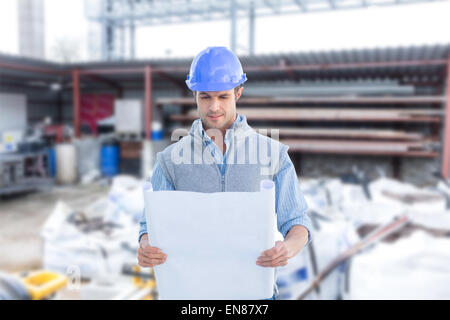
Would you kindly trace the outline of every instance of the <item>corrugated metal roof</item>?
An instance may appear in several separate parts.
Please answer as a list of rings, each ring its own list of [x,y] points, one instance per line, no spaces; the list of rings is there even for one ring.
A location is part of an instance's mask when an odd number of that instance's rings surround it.
[[[424,60],[447,59],[450,54],[450,43],[448,44],[422,45],[357,49],[315,51],[261,54],[252,56],[246,55],[240,55],[239,58],[244,66],[267,66],[280,64],[280,60],[284,59],[291,64],[302,64],[306,65],[332,63],[353,63]],[[156,67],[161,66],[183,67],[190,64],[194,57],[160,58],[117,61],[96,61],[73,63],[59,63],[5,54],[0,54],[0,62],[11,62],[38,65],[44,67],[69,68],[77,66],[80,67],[97,67],[139,66],[144,65],[149,63]]]
[[[444,64],[415,65],[411,66],[378,66],[369,64],[386,62],[409,61],[429,62],[439,60],[444,61],[450,57],[450,44],[438,44],[434,45],[424,45],[395,47],[320,51],[266,54],[251,56],[240,56],[243,67],[251,81],[258,81],[292,79],[302,78],[307,79],[328,79],[356,77],[387,77],[397,74],[406,74],[442,75],[442,68]],[[2,77],[10,74],[35,77],[37,73],[24,70],[14,70],[4,67],[9,64],[20,65],[37,68],[45,68],[57,71],[69,71],[73,68],[78,68],[82,70],[118,68],[139,68],[149,64],[154,68],[160,68],[167,74],[182,81],[189,70],[193,57],[156,59],[125,61],[76,63],[64,64],[0,54],[0,70]],[[105,77],[116,79],[130,77],[130,75],[112,74],[104,74]],[[278,68],[283,65],[299,67],[289,72],[285,69]],[[345,64],[362,64],[352,66]],[[159,79],[157,74],[154,79]]]

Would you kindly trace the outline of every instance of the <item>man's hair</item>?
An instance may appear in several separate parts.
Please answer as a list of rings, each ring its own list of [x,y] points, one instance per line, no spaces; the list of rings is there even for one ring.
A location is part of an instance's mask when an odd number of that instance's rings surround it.
[[[238,86],[234,88],[234,91],[235,95],[236,95],[239,89],[242,88],[243,88],[243,84],[242,84],[238,85]],[[191,91],[193,92],[193,96],[196,97],[196,95],[197,91]]]

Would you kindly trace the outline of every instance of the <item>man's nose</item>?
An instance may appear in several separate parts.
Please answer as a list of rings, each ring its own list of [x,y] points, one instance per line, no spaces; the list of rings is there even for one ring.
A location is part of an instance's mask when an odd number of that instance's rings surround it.
[[[220,109],[220,104],[218,100],[214,99],[213,98],[209,107],[209,110],[213,112],[214,112]]]

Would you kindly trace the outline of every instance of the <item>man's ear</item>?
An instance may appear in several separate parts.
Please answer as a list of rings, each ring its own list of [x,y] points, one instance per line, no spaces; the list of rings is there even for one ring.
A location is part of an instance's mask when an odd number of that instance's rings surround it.
[[[236,101],[240,98],[243,92],[243,89],[245,88],[242,87],[238,89],[236,96]]]

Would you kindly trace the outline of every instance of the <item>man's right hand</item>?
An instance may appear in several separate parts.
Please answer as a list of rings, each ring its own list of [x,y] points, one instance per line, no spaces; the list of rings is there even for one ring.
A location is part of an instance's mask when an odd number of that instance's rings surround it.
[[[167,255],[162,252],[160,248],[150,246],[149,243],[147,234],[143,234],[141,238],[139,247],[138,252],[138,262],[139,266],[144,267],[152,267],[163,263],[166,261]]]

